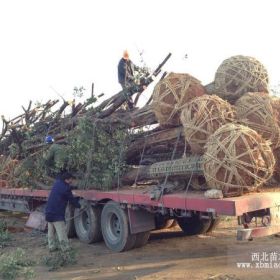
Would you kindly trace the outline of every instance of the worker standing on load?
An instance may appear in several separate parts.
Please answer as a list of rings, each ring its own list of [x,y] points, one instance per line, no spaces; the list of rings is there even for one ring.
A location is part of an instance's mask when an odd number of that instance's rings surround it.
[[[54,251],[58,249],[56,239],[56,233],[58,238],[59,243],[61,251],[66,251],[70,249],[69,241],[67,236],[65,220],[65,213],[66,207],[69,201],[75,208],[81,208],[81,206],[77,199],[73,195],[71,189],[71,185],[73,182],[74,177],[70,172],[65,172],[58,177],[55,182],[49,195],[45,212],[46,221],[48,222],[48,245],[50,252]]]
[[[137,66],[130,60],[128,51],[126,49],[123,53],[123,57],[120,60],[118,64],[118,80],[121,85],[123,89],[125,89],[133,85],[134,83],[134,71],[138,70],[140,68]],[[127,100],[128,106],[131,110],[134,106],[133,101],[131,97],[128,97]]]
[[[45,137],[45,143],[50,146],[47,152],[44,156],[44,160],[46,168],[47,174],[47,175],[52,177],[56,177],[65,172],[66,172],[66,165],[67,159],[66,161],[67,154],[64,150],[66,143],[55,143],[55,141],[53,137],[49,135]]]

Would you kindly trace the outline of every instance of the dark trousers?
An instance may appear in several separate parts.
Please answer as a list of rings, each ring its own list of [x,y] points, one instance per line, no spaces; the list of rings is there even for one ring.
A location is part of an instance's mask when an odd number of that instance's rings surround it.
[[[134,108],[134,104],[133,100],[131,96],[125,95],[127,104],[129,108],[129,109],[133,109]],[[128,89],[126,88],[129,87],[129,84],[123,83],[121,83],[122,89],[124,90]]]

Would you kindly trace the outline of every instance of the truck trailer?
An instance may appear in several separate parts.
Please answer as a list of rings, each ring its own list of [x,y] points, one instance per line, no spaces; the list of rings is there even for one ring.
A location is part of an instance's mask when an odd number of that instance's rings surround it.
[[[274,189],[266,189],[261,192],[249,193],[242,196],[214,199],[205,197],[203,192],[195,191],[179,191],[161,195],[159,199],[155,199],[147,189],[122,188],[109,191],[93,190],[73,190],[74,195],[83,200],[83,204],[87,206],[83,210],[75,209],[69,204],[66,210],[65,218],[69,237],[77,236],[80,241],[90,244],[104,240],[107,247],[113,251],[120,252],[143,246],[148,242],[151,231],[163,228],[169,224],[171,220],[178,225],[187,236],[207,233],[214,229],[222,216],[229,216],[238,218],[237,240],[252,240],[253,238],[276,234],[280,231],[279,219],[280,215],[280,192]],[[46,231],[47,224],[44,218],[44,208],[50,191],[13,188],[0,188],[0,209],[30,214],[26,226]]]

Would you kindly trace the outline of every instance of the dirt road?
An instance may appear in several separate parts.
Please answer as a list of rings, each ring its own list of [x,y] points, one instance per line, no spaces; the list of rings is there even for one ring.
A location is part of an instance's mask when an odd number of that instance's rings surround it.
[[[280,268],[274,268],[256,269],[256,262],[261,263],[266,261],[273,264],[280,262],[280,237],[270,237],[262,238],[248,242],[238,242],[235,238],[235,221],[225,219],[214,232],[209,235],[204,235],[189,237],[184,236],[178,227],[171,230],[159,231],[152,234],[149,242],[145,247],[122,253],[116,253],[109,251],[103,243],[89,245],[81,243],[76,239],[72,239],[72,244],[78,253],[78,263],[54,272],[49,272],[47,267],[43,265],[41,260],[48,252],[45,246],[45,235],[31,231],[27,231],[12,233],[13,241],[12,246],[2,249],[0,253],[14,250],[18,247],[24,248],[37,263],[35,267],[36,279],[49,280],[67,279],[76,280],[87,280],[91,279],[102,280],[174,280],[180,279],[203,280],[229,280],[246,279],[251,280],[280,279]],[[0,212],[0,218],[7,219],[16,231],[21,231],[26,218],[21,215],[12,217]],[[249,263],[252,268],[238,268],[237,266],[244,262]],[[273,252],[279,255],[279,260],[269,258]]]

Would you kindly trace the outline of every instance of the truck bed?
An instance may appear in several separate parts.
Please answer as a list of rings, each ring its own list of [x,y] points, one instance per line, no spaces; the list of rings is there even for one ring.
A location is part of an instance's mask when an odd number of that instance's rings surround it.
[[[158,200],[152,200],[148,191],[141,189],[122,189],[109,191],[89,190],[82,190],[72,191],[75,195],[86,199],[93,202],[100,202],[109,200],[113,200],[124,204],[150,206],[155,207],[160,207],[177,209],[192,210],[204,212],[212,212],[218,215],[239,216],[245,213],[278,206],[280,205],[280,191],[274,188],[275,189],[267,189],[261,192],[246,194],[242,196],[218,199],[211,199],[204,197],[203,192],[194,191],[182,192],[175,192],[171,194],[165,194]],[[1,208],[1,197],[25,198],[46,200],[49,194],[49,190],[36,190],[13,188],[0,188],[0,210]]]

